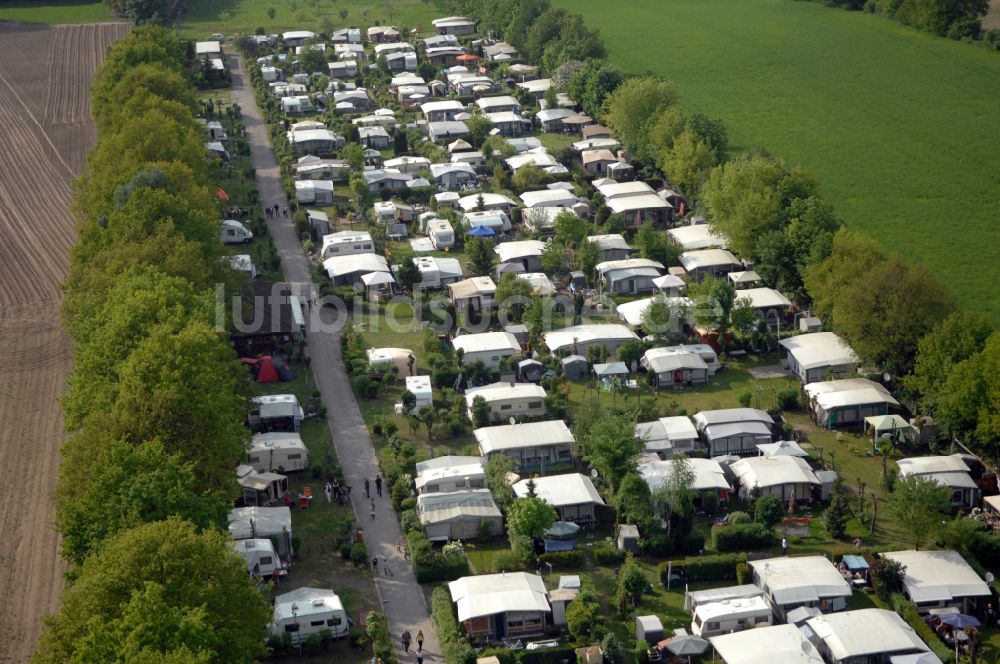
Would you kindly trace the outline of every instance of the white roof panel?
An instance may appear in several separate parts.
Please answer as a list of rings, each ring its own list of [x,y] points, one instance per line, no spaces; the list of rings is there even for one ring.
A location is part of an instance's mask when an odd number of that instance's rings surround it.
[[[592,503],[599,505],[606,504],[596,490],[590,478],[578,473],[546,476],[533,479],[536,496],[544,500],[555,507],[559,507]],[[519,498],[528,496],[528,480],[521,480],[513,485],[514,492]]]

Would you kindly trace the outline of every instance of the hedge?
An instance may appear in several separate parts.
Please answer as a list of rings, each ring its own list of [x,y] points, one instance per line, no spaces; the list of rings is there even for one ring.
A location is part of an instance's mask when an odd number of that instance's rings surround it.
[[[540,556],[541,561],[550,563],[555,567],[577,568],[582,566],[584,561],[584,556],[582,550],[572,550],[568,551],[562,551],[545,553]]]
[[[575,647],[571,644],[566,644],[558,647],[529,651],[525,650],[519,651],[515,654],[515,659],[518,664],[561,664],[566,661],[571,662],[576,661]]]
[[[476,657],[476,653],[465,639],[464,634],[454,614],[451,597],[445,586],[439,586],[432,591],[431,604],[431,615],[435,630],[441,643],[445,664],[474,664]]]
[[[664,562],[659,564],[659,576],[661,584],[666,586],[668,570],[672,568],[673,573],[684,572],[687,582],[704,581],[733,580],[737,578],[736,571],[737,565],[745,564],[747,559],[746,553],[733,553],[708,556],[691,557],[681,561]]]
[[[624,562],[626,555],[625,551],[605,546],[594,546],[590,552],[596,565],[618,565]]]
[[[712,530],[712,539],[715,550],[720,552],[731,551],[743,551],[766,548],[774,544],[775,538],[770,528],[760,523],[742,525],[714,526]]]
[[[422,583],[454,580],[470,574],[469,563],[467,559],[451,564],[444,564],[444,561],[438,558],[441,564],[429,565],[429,566],[414,562],[414,571],[418,582]]]
[[[933,653],[945,663],[953,661],[954,657],[953,651],[944,644],[918,613],[916,605],[908,600],[902,595],[898,593],[893,593],[891,601],[893,607],[910,626],[915,632],[930,648]]]

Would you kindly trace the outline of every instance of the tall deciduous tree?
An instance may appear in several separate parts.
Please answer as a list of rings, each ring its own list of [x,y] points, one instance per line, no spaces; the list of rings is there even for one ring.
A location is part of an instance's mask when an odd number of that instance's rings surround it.
[[[536,538],[542,536],[545,530],[549,528],[557,519],[557,514],[554,507],[541,498],[527,496],[516,499],[509,508],[507,513],[508,529],[513,535]]]
[[[942,520],[949,510],[950,488],[938,484],[934,479],[911,475],[898,480],[889,500],[889,507],[896,520],[909,538],[916,549],[925,543],[932,542],[941,525]]]
[[[213,529],[199,533],[194,525],[175,517],[124,531],[108,540],[107,544],[83,563],[76,581],[64,591],[59,612],[48,618],[33,659],[35,663],[75,661],[142,661],[125,658],[118,660],[90,659],[83,654],[113,652],[119,657],[133,649],[161,654],[176,653],[185,647],[193,653],[210,652],[214,661],[249,661],[265,653],[266,625],[270,616],[269,605],[247,575],[245,561],[232,550],[227,536]],[[138,606],[145,599],[169,612],[163,618],[179,628],[167,630],[158,621],[152,630],[149,620],[157,620],[160,614],[150,615],[148,606]],[[109,643],[104,631],[118,636],[118,643]]]
[[[510,480],[515,469],[513,461],[507,454],[495,454],[489,457],[485,465],[486,482],[498,506],[506,513],[514,501],[514,497]]]
[[[934,413],[939,405],[942,390],[954,366],[982,351],[993,330],[992,321],[983,315],[969,311],[961,311],[953,314],[940,323],[919,341],[913,373],[903,378],[905,387],[920,398],[922,408],[925,412]]]
[[[634,470],[637,461],[644,449],[644,444],[635,437],[635,423],[633,419],[621,414],[613,414],[601,418],[593,422],[580,438],[581,446],[585,459],[599,472],[614,494],[625,475]]]
[[[106,428],[113,436],[137,443],[158,437],[169,452],[180,452],[185,460],[193,463],[194,471],[205,488],[233,490],[232,471],[245,453],[248,435],[243,423],[248,410],[246,374],[227,339],[204,322],[192,322],[178,331],[162,327],[154,329],[121,367],[117,401],[104,417]]]
[[[696,197],[702,185],[708,177],[711,170],[719,161],[711,145],[689,126],[675,138],[670,146],[661,150],[659,156],[659,167],[669,178],[688,198]]]
[[[607,96],[604,103],[604,120],[624,146],[631,150],[638,159],[649,162],[655,159],[655,145],[651,143],[649,136],[651,124],[678,103],[679,95],[675,87],[661,78],[654,76],[641,76],[628,79]]]
[[[482,238],[476,237],[470,237],[466,243],[466,253],[469,259],[471,268],[475,276],[487,276],[491,274],[493,269],[494,254],[490,243]]]
[[[59,530],[62,535],[63,555],[78,565],[110,537],[125,529],[175,516],[190,520],[199,528],[221,527],[231,503],[222,495],[200,491],[190,462],[185,462],[179,454],[168,454],[158,440],[152,440],[136,445],[118,440],[101,452],[91,465],[90,476],[83,485],[78,483],[60,492],[59,509]]]
[[[505,272],[497,285],[495,300],[500,310],[506,312],[507,320],[518,323],[522,322],[525,310],[530,306],[534,297],[534,290],[530,282],[519,278],[512,272]]]

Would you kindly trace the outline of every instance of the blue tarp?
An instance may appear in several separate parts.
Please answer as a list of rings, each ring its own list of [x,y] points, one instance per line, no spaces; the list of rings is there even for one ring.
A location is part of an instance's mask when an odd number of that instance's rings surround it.
[[[475,226],[468,231],[468,235],[475,237],[495,237],[495,232],[491,229],[484,226]]]
[[[851,570],[866,570],[870,568],[863,556],[857,555],[843,555],[843,563]]]
[[[546,539],[544,542],[544,547],[546,552],[554,552],[575,550],[576,544],[575,540],[556,540]]]

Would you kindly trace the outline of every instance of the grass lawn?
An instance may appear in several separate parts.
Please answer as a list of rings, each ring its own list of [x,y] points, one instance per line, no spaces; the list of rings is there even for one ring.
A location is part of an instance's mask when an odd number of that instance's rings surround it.
[[[557,0],[554,4],[582,14],[589,26],[599,28],[612,60],[628,72],[656,71],[678,85],[685,108],[723,119],[736,151],[761,146],[816,175],[827,198],[850,225],[867,230],[887,246],[928,265],[960,302],[1000,319],[1000,300],[983,275],[989,273],[1000,237],[995,221],[1000,195],[1000,114],[996,98],[1000,85],[1000,57],[986,49],[924,34],[881,16],[834,10],[817,3],[785,0],[640,0],[623,4],[592,0]]]
[[[293,29],[303,29],[316,31],[327,30],[328,24],[338,28],[356,26],[365,29],[370,26],[386,23],[409,29],[417,26],[423,31],[431,31],[431,19],[444,15],[433,4],[414,0],[399,0],[391,2],[368,2],[364,0],[290,0],[283,2],[272,0],[200,0],[189,4],[189,11],[179,25],[183,35],[202,39],[213,33],[222,33],[228,36],[238,32],[253,32],[258,26],[263,27],[270,33]],[[270,19],[266,13],[269,7],[275,8],[275,19]],[[343,20],[339,14],[345,8],[349,14]]]
[[[30,23],[59,24],[76,24],[101,22],[120,20],[112,14],[102,0],[6,0],[0,4],[0,20],[20,21]]]

